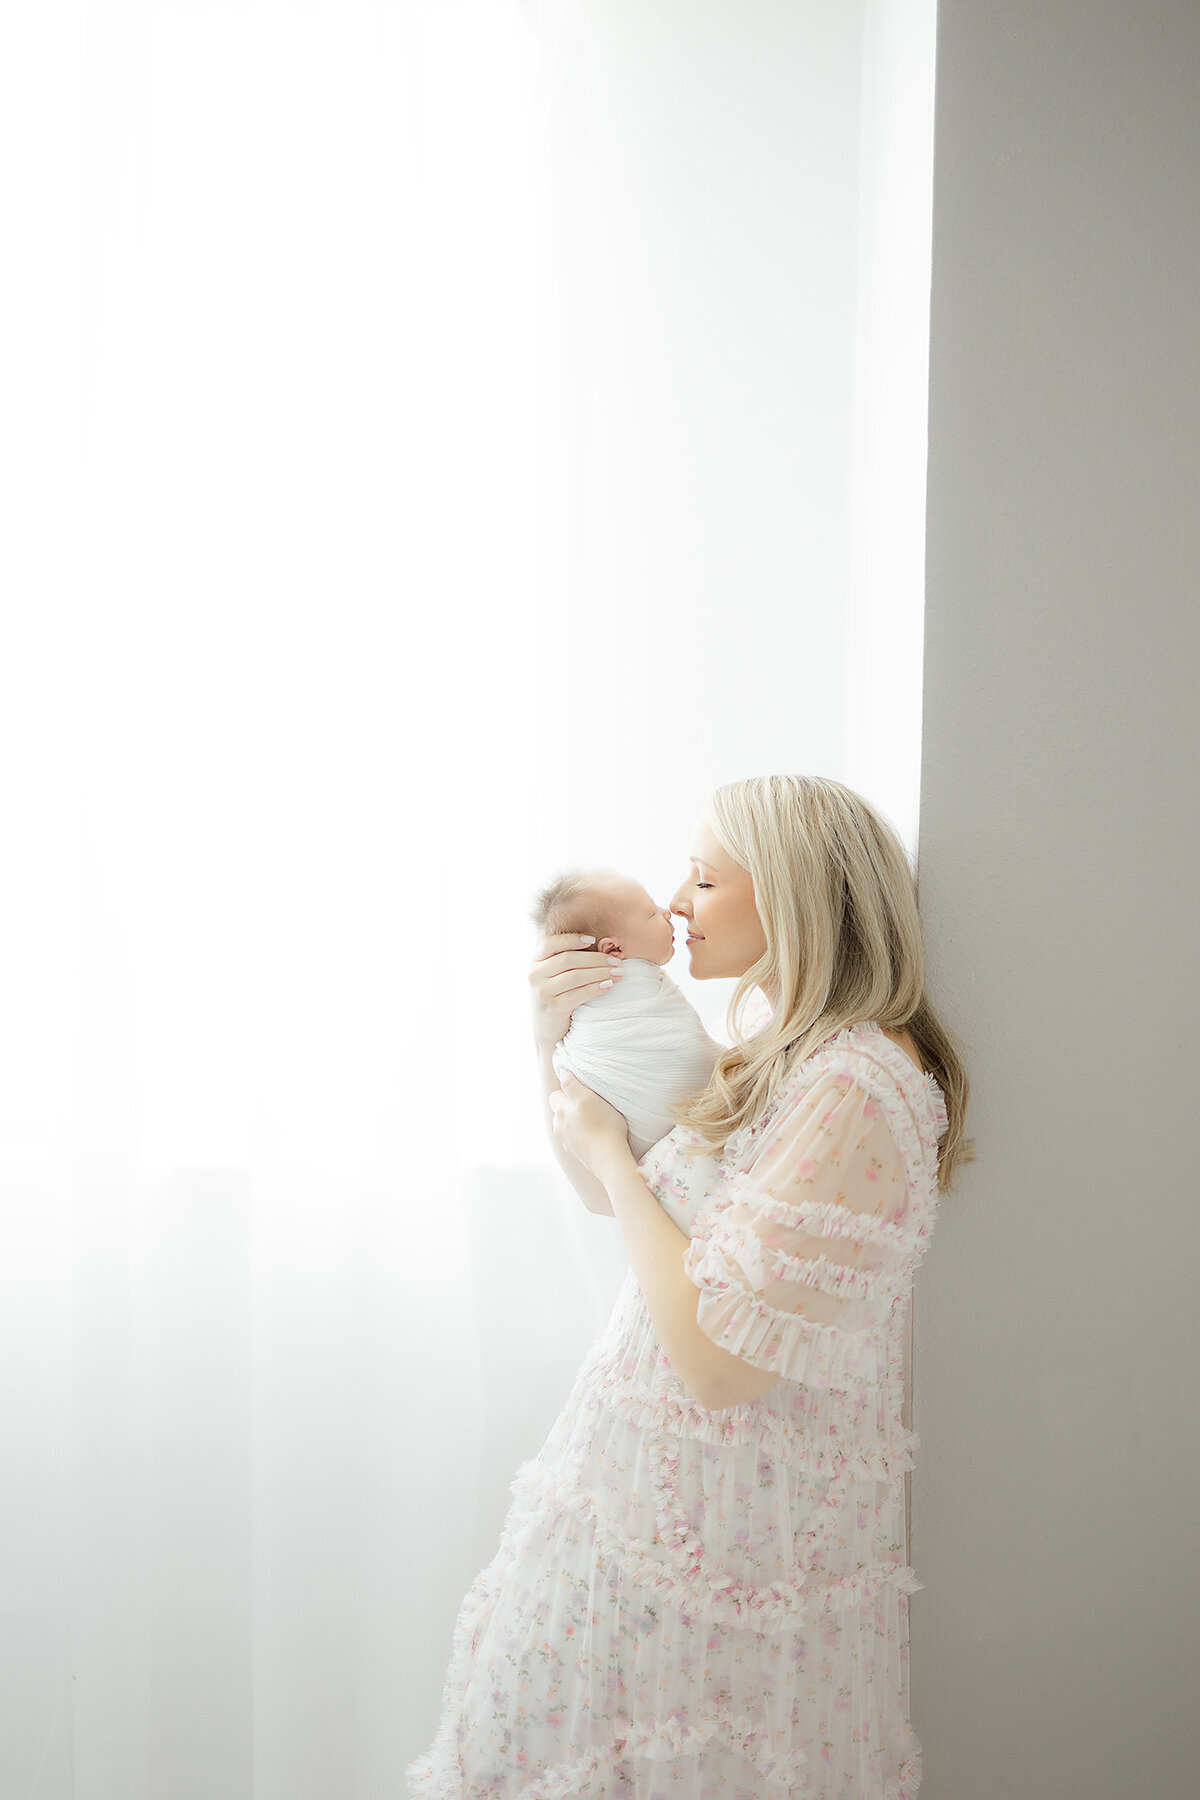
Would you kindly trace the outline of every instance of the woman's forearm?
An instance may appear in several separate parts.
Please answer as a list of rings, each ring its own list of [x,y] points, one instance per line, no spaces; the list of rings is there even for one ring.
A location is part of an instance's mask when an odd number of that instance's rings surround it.
[[[553,1046],[537,1046],[541,1074],[543,1114],[552,1149],[558,1163],[589,1211],[614,1217],[612,1205],[603,1183],[568,1152],[555,1136],[553,1128],[553,1116],[549,1102],[550,1094],[559,1090],[559,1081],[552,1062]]]
[[[639,1172],[631,1152],[623,1156],[616,1150],[604,1170],[605,1187],[626,1246],[630,1262],[660,1342],[670,1364],[696,1400],[709,1411],[757,1399],[779,1380],[777,1375],[763,1372],[714,1344],[698,1323],[699,1291],[683,1269],[683,1257],[691,1240],[678,1229]]]

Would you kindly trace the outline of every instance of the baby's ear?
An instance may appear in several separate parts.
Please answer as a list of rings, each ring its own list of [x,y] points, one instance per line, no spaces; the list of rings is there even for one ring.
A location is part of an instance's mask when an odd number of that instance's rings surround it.
[[[610,954],[619,953],[620,947],[618,941],[608,936],[599,938],[596,944],[596,950],[604,954]]]

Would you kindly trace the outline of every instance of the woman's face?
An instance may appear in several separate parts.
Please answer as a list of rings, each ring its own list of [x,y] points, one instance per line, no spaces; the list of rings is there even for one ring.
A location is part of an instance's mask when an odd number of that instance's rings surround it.
[[[690,975],[699,980],[727,977],[738,978],[763,955],[768,945],[756,907],[751,876],[727,856],[705,819],[701,819],[692,834],[690,874],[671,900],[671,911],[687,920],[690,940],[687,946]]]

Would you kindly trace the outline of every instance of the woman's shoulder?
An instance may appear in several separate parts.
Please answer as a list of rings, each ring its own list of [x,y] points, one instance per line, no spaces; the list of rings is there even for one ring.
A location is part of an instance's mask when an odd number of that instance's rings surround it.
[[[839,1030],[814,1049],[793,1073],[811,1078],[836,1065],[874,1065],[892,1077],[897,1085],[924,1080],[925,1074],[919,1063],[916,1045],[907,1034],[891,1034],[873,1021],[865,1021]],[[904,1046],[905,1041],[911,1046],[912,1054]]]
[[[856,1083],[878,1101],[896,1140],[919,1158],[922,1151],[936,1153],[936,1145],[948,1127],[944,1098],[934,1077],[920,1069],[908,1054],[873,1021],[839,1029],[788,1071],[758,1118],[729,1135],[718,1158],[707,1158],[699,1152],[701,1133],[679,1124],[642,1158],[648,1171],[668,1161],[712,1161],[729,1173],[753,1161],[762,1139],[798,1111],[814,1088],[844,1081]]]
[[[915,1132],[925,1147],[936,1146],[948,1123],[944,1097],[933,1075],[923,1070],[913,1056],[873,1020],[840,1029],[819,1045],[787,1074],[763,1123],[800,1104],[814,1087],[850,1080],[866,1090],[881,1104],[895,1137],[910,1139]]]

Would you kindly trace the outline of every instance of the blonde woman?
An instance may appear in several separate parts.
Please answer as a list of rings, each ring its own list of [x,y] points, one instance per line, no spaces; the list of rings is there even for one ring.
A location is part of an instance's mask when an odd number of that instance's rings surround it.
[[[588,1208],[615,1218],[631,1272],[539,1455],[519,1469],[497,1556],[473,1583],[458,1618],[436,1745],[408,1771],[411,1794],[556,1800],[914,1800],[922,1751],[909,1719],[907,1598],[919,1585],[905,1557],[904,1480],[918,1443],[904,1423],[904,1328],[913,1275],[957,1166],[974,1155],[964,1136],[968,1075],[927,997],[915,883],[902,842],[864,798],[828,779],[781,775],[732,782],[713,791],[670,910],[685,921],[691,972],[697,979],[734,978],[729,1036],[706,1089],[674,1109],[679,1124],[635,1163],[620,1113],[569,1074],[560,1090],[550,1058],[576,1007],[620,974],[575,934],[543,937],[530,973],[533,1017],[553,1152]],[[747,1032],[746,1008],[757,1000],[760,1020]]]

